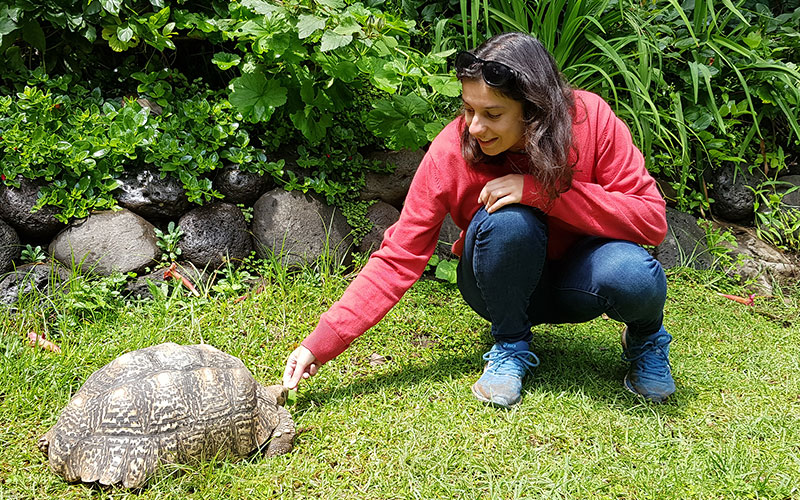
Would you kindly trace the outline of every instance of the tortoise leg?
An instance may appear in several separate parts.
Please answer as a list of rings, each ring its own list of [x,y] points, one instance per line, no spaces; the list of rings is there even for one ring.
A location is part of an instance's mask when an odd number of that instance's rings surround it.
[[[282,407],[277,407],[278,424],[274,430],[268,443],[265,452],[266,456],[273,456],[287,453],[292,450],[295,433],[295,425],[288,411]]]

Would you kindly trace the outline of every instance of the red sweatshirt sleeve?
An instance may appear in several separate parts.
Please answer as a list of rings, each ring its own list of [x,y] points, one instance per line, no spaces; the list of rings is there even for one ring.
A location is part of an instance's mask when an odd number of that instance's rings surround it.
[[[320,364],[327,362],[341,353],[359,336],[380,321],[422,274],[437,244],[439,232],[447,212],[445,196],[436,173],[436,165],[432,155],[428,154],[423,159],[412,182],[399,220],[386,231],[380,248],[370,258],[367,264],[346,290],[341,299],[322,315],[317,328],[301,343],[314,354]]]
[[[656,245],[663,241],[667,231],[665,203],[652,176],[646,170],[643,155],[633,143],[629,129],[612,111],[606,102],[592,94],[594,98],[578,99],[578,107],[585,103],[587,116],[583,123],[579,120],[575,130],[575,141],[582,154],[594,152],[594,158],[579,158],[579,164],[593,170],[590,180],[577,174],[569,190],[561,195],[547,212],[549,216],[560,220],[578,233],[625,240],[640,244]],[[587,141],[596,141],[596,144],[587,147]]]

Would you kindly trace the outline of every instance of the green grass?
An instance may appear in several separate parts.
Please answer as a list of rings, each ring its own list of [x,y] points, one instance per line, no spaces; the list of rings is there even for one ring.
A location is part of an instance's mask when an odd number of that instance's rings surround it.
[[[796,294],[781,298],[759,298],[754,309],[722,298],[716,291],[738,291],[722,279],[671,272],[665,324],[675,338],[671,355],[678,391],[665,405],[647,404],[621,388],[625,369],[618,340],[621,325],[610,320],[537,328],[532,348],[543,362],[525,382],[522,404],[511,410],[501,410],[475,401],[468,390],[482,370],[481,354],[489,348],[488,324],[467,308],[454,285],[421,280],[381,323],[302,386],[291,412],[299,429],[293,452],[273,459],[258,456],[236,463],[223,461],[166,468],[139,494],[67,484],[50,471],[36,447],[36,439],[55,423],[60,410],[91,373],[123,352],[170,340],[182,343],[207,342],[241,358],[260,382],[279,382],[287,354],[314,326],[319,315],[341,294],[347,282],[337,277],[286,279],[245,300],[176,298],[115,308],[81,317],[62,309],[24,308],[16,315],[0,311],[0,498],[129,498],[143,499],[248,498],[355,498],[359,499],[474,498],[800,498],[800,323]],[[23,338],[29,329],[41,331],[46,321],[49,337],[63,349],[61,356],[26,346]],[[372,353],[388,358],[387,363],[371,366]]]

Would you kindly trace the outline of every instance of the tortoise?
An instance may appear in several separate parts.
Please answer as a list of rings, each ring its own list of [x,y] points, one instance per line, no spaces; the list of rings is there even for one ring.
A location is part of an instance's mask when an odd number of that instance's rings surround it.
[[[92,374],[63,410],[54,426],[39,439],[38,446],[48,459],[50,468],[69,482],[98,483],[103,486],[120,485],[127,488],[141,488],[162,463],[187,463],[219,457],[241,458],[261,449],[268,457],[286,453],[292,449],[296,427],[284,405],[287,391],[282,385],[263,386],[257,383],[241,360],[209,345],[182,345],[165,343],[123,354]]]

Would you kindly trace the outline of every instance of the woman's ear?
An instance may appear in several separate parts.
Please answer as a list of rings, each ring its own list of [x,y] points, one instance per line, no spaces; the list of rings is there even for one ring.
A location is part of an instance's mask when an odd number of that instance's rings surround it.
[[[525,99],[523,106],[523,115],[526,122],[531,122],[538,121],[541,117],[542,113],[541,109],[535,104]]]

